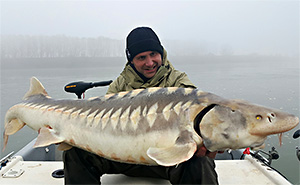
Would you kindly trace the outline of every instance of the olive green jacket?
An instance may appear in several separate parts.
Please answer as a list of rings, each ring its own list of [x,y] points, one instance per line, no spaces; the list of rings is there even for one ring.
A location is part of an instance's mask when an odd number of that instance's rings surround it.
[[[185,87],[196,88],[196,87],[189,79],[186,74],[177,70],[176,71],[170,62],[169,62],[167,58],[167,53],[165,49],[164,51],[162,65],[158,70],[155,76],[150,79],[145,83],[142,79],[128,63],[127,64],[124,69],[121,73],[119,77],[111,83],[108,89],[107,94],[111,93],[115,93],[123,91],[130,91],[130,90],[143,88],[144,89],[150,87]]]

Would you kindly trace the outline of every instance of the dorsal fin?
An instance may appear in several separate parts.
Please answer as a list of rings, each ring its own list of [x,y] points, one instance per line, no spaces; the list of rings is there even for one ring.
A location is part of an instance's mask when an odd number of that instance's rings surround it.
[[[28,97],[33,95],[42,94],[46,96],[48,96],[48,94],[45,89],[43,85],[41,83],[36,77],[32,77],[30,83],[30,88],[28,92],[27,92],[23,98],[24,99],[28,98]]]

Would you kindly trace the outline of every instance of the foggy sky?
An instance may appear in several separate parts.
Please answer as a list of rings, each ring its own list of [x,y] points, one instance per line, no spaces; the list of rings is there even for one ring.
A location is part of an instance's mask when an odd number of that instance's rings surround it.
[[[273,0],[260,1],[240,0],[230,1],[226,0],[188,1],[126,1],[128,0],[111,1],[97,0],[93,1],[16,1],[1,1],[1,34],[5,35],[9,34],[36,35],[63,35],[81,37],[96,37],[101,36],[124,40],[129,32],[134,28],[138,26],[151,26],[159,36],[161,40],[187,40],[202,43],[207,43],[211,46],[226,47],[231,48],[235,54],[249,54],[253,53],[262,54],[299,56],[299,1]]]

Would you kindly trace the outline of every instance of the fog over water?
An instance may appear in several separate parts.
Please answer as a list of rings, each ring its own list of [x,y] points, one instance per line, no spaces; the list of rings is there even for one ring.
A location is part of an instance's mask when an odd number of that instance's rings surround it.
[[[74,37],[88,37],[96,38],[100,36],[124,41],[128,33],[134,28],[138,26],[149,26],[153,28],[162,40],[185,41],[190,45],[192,43],[206,49],[206,53],[220,54],[225,51],[235,55],[246,54],[279,55],[298,56],[299,52],[299,1],[271,0],[260,1],[240,0],[230,1],[226,0],[200,1],[128,1],[124,0],[114,1],[107,1],[103,0],[95,1],[10,1],[1,1],[1,35],[45,35],[49,36],[58,35],[64,35]]]
[[[69,82],[82,80],[87,81],[113,80],[119,75],[126,62],[125,53],[125,38],[132,29],[139,26],[151,26],[158,35],[168,53],[168,58],[176,68],[187,73],[192,82],[196,84],[202,90],[212,92],[226,98],[241,99],[286,111],[296,115],[300,117],[299,88],[299,32],[300,2],[296,0],[265,0],[261,1],[245,0],[181,0],[175,1],[169,0],[163,1],[155,0],[149,1],[125,0],[113,1],[105,0],[39,1],[17,0],[0,0],[1,49],[0,78],[1,103],[0,112],[0,133],[3,133],[4,126],[3,121],[5,113],[9,107],[19,102],[29,87],[29,80],[30,76],[36,76],[42,81],[50,95],[54,98],[75,98],[75,95],[63,92],[63,86]],[[300,146],[300,140],[292,139],[292,135],[298,127],[283,136],[283,147],[279,147],[277,136],[270,136],[266,143],[266,152],[274,145],[280,153],[280,159],[272,164],[294,184],[300,184],[299,174],[300,170],[300,164],[295,155],[295,146]],[[6,152],[0,152],[0,158],[13,150],[17,151],[30,141],[36,137],[37,133],[26,127],[10,138]],[[92,90],[87,93],[87,97],[104,95],[108,87]]]

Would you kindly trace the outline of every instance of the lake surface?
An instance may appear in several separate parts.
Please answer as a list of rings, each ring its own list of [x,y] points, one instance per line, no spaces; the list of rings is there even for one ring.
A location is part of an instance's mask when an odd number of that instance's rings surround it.
[[[258,104],[278,109],[300,116],[299,109],[299,58],[277,57],[247,56],[200,56],[195,57],[168,57],[176,69],[186,72],[193,83],[200,89],[204,91],[208,91],[226,98],[235,99],[243,99]],[[114,80],[120,73],[126,63],[125,58],[119,58],[65,58],[31,59],[1,59],[1,84],[0,88],[1,92],[1,119],[4,120],[5,112],[12,106],[20,101],[29,88],[29,81],[30,77],[35,76],[42,82],[48,93],[51,97],[59,99],[67,98],[70,99],[76,99],[75,95],[64,92],[63,87],[70,82],[77,81],[87,81],[87,82],[107,80]],[[290,180],[294,184],[300,184],[299,173],[300,175],[300,162],[297,160],[295,147],[300,145],[300,139],[296,140],[292,138],[293,133],[300,127],[298,127],[283,135],[283,144],[280,148],[277,136],[272,136],[267,139],[265,151],[269,151],[273,146],[278,150],[280,157],[278,160],[272,162],[272,166],[276,168]],[[24,128],[9,138],[8,146],[4,152],[0,151],[1,157],[12,151],[17,151],[38,135],[28,127]],[[86,94],[86,98],[103,95],[107,92],[107,87],[102,87],[89,90]],[[0,131],[3,133],[3,121],[1,121]],[[2,138],[1,140],[1,148],[3,147]]]

